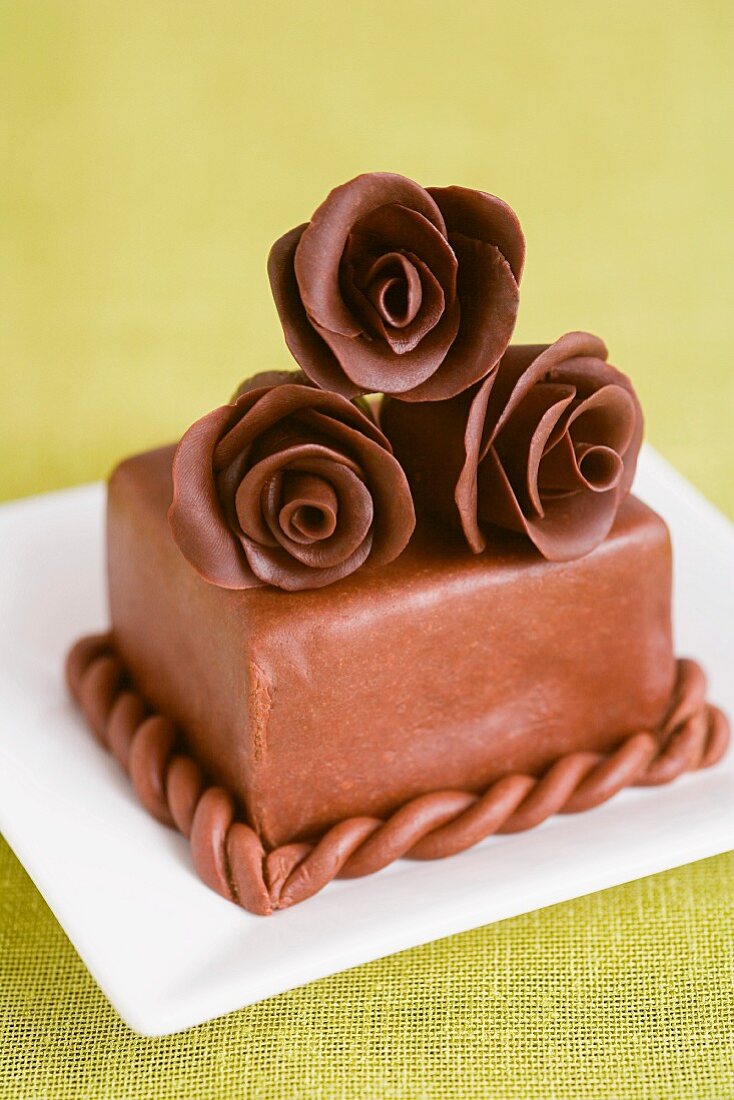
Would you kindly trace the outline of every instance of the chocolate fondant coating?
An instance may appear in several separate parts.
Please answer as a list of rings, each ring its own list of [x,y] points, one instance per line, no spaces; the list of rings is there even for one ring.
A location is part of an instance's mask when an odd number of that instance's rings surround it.
[[[212,778],[235,793],[266,846],[314,836],[348,815],[384,816],[413,796],[437,789],[482,790],[495,778],[513,771],[539,774],[562,753],[576,750],[609,751],[631,733],[656,728],[665,715],[675,680],[670,611],[671,555],[664,521],[634,497],[624,501],[609,537],[594,552],[569,564],[546,562],[516,539],[498,535],[482,555],[468,555],[462,543],[420,532],[396,562],[363,570],[327,588],[293,594],[269,588],[230,591],[205,583],[174,544],[165,515],[171,501],[172,447],[133,457],[118,467],[110,482],[108,520],[109,587],[114,643],[139,688],[155,708],[175,719],[190,749]]]

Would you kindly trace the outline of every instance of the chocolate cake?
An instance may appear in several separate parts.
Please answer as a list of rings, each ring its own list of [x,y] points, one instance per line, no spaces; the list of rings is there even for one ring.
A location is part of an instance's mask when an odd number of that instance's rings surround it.
[[[530,828],[555,813],[589,810],[630,784],[654,785],[720,760],[728,741],[728,721],[705,698],[705,676],[693,661],[674,658],[671,623],[671,548],[663,519],[630,494],[642,433],[642,413],[630,379],[608,363],[606,346],[592,334],[571,331],[551,345],[511,345],[524,257],[523,233],[511,208],[492,196],[462,188],[424,189],[401,176],[371,173],[334,190],[306,225],[286,234],[271,250],[269,280],[296,370],[256,375],[170,446],[125,460],[109,479],[107,534],[111,632],[78,642],[67,661],[69,684],[95,734],[126,768],[146,809],[190,837],[194,865],[207,884],[254,913],[267,914],[310,897],[335,877],[371,874],[399,857],[437,859],[460,851],[492,834]]]

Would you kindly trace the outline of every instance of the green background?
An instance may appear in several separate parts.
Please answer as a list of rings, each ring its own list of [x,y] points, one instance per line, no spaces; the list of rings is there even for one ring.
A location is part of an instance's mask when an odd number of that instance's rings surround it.
[[[307,218],[332,186],[364,170],[393,169],[428,184],[462,183],[498,193],[517,210],[528,238],[528,256],[517,335],[522,341],[550,341],[568,329],[587,328],[607,340],[614,360],[638,385],[647,416],[650,439],[717,502],[734,513],[734,449],[730,440],[734,393],[734,238],[731,232],[734,5],[727,2],[502,4],[477,2],[233,3],[179,0],[37,0],[1,4],[0,63],[5,147],[0,225],[7,238],[0,291],[3,386],[0,495],[9,497],[101,476],[121,454],[179,436],[188,423],[224,399],[246,373],[289,364],[265,276],[266,253],[277,236]]]
[[[194,418],[226,399],[244,375],[289,363],[268,289],[264,262],[272,240],[308,216],[333,185],[367,169],[397,170],[427,184],[461,183],[498,193],[518,211],[529,242],[517,338],[545,342],[572,328],[589,328],[609,342],[612,360],[634,378],[644,404],[650,440],[728,514],[734,516],[734,309],[734,240],[731,230],[734,7],[730,2],[505,3],[380,0],[347,4],[170,0],[0,2],[0,499],[102,477],[122,454],[177,437]],[[533,1098],[734,1097],[734,860],[728,856],[401,955],[277,999],[173,1040],[137,1040],[116,1020],[8,850],[0,847],[0,1095],[14,1097],[504,1097]]]

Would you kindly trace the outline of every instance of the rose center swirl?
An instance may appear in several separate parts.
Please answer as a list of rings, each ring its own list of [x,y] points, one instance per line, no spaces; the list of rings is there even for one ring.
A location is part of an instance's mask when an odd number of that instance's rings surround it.
[[[282,504],[278,514],[278,518],[281,529],[286,536],[296,542],[307,544],[330,537],[337,528],[339,502],[333,487],[326,481],[314,475],[288,472],[283,479],[282,492]]]
[[[606,492],[616,487],[621,480],[624,470],[622,459],[612,448],[601,445],[583,445],[576,447],[576,457],[579,469],[589,489],[595,492]]]
[[[365,280],[365,295],[387,325],[400,329],[406,327],[416,318],[422,305],[423,295],[420,275],[409,259],[401,253],[393,252],[380,257],[367,272]]]
[[[245,473],[234,495],[234,511],[244,537],[257,545],[278,549],[309,568],[331,568],[347,560],[362,548],[366,555],[369,551],[374,510],[372,498],[359,466],[347,457],[319,444],[296,444],[261,460]]]

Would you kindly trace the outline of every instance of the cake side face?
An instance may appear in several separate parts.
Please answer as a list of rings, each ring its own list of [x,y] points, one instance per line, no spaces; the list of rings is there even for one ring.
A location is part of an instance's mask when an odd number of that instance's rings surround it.
[[[173,447],[128,459],[114,474],[109,489],[108,542],[110,603],[115,644],[144,696],[176,721],[190,749],[214,781],[230,787],[268,847],[317,835],[342,818],[362,814],[383,817],[415,795],[438,789],[482,790],[498,776],[517,771],[538,775],[563,753],[579,750],[607,752],[636,730],[654,730],[664,718],[675,680],[671,627],[671,551],[665,523],[633,497],[626,501],[607,540],[588,556],[569,563],[549,563],[512,539],[499,540],[485,555],[470,556],[448,540],[417,535],[402,556],[387,566],[365,570],[329,588],[294,594],[263,588],[236,592],[209,585],[194,572],[175,546],[167,523]]]
[[[112,629],[117,649],[143,697],[177,723],[191,751],[213,780],[231,788],[245,804],[248,800],[248,781],[253,771],[248,704],[248,633],[229,592],[202,582],[175,547],[165,519],[172,493],[171,470],[173,447],[167,447],[125,460],[115,469],[109,481],[107,515],[108,594]]]

